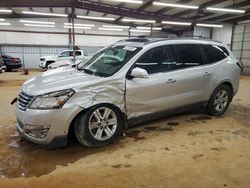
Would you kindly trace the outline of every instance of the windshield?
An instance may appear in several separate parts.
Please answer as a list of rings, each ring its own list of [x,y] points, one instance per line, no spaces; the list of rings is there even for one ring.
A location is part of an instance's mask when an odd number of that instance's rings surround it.
[[[107,77],[113,75],[135,55],[142,48],[127,46],[116,45],[118,46],[112,46],[104,49],[97,53],[92,57],[84,63],[80,63],[78,66],[78,70],[84,70],[86,73],[95,75],[100,76]]]

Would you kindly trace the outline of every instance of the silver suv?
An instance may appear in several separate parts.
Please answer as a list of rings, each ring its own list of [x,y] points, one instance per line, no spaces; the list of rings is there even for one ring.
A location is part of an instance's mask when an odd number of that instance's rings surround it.
[[[61,68],[44,73],[25,82],[18,96],[16,105],[17,129],[22,136],[35,143],[50,146],[62,146],[66,144],[68,133],[73,130],[79,142],[84,146],[91,147],[108,144],[120,136],[124,129],[136,124],[185,110],[191,107],[205,107],[209,115],[219,116],[225,112],[237,91],[239,86],[241,66],[227,46],[219,42],[209,40],[181,38],[173,39],[159,39],[136,38],[120,41],[99,51],[91,58],[85,62],[75,67]]]

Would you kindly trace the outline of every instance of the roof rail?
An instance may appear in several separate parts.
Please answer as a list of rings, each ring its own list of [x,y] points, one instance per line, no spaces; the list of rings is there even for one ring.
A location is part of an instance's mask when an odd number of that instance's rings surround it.
[[[197,35],[189,36],[188,37],[182,36],[171,35],[165,38],[155,38],[144,36],[137,37],[125,39],[123,40],[117,41],[117,43],[126,42],[135,42],[150,43],[162,41],[167,40],[172,40],[170,39],[177,40],[185,39],[189,40],[187,39],[200,40],[204,40],[217,42],[222,43],[222,42],[210,39],[206,37]]]
[[[140,37],[136,37],[134,38],[130,38],[118,41],[119,42],[147,42],[150,40],[148,38],[142,37],[144,38]]]

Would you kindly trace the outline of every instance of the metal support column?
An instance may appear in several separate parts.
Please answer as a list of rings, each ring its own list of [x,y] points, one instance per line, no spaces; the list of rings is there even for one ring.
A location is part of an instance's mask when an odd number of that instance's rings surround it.
[[[232,24],[232,29],[231,40],[230,49],[232,52],[233,48],[233,42],[235,29],[235,24]]]
[[[75,28],[74,23],[75,13],[75,9],[76,8],[72,7],[72,12],[71,16],[72,22],[72,28],[73,42],[73,58],[74,64],[76,60],[75,53]]]
[[[153,35],[153,24],[151,24],[150,29],[150,37],[154,36]]]
[[[244,45],[245,37],[246,28],[246,24],[245,23],[244,27],[242,41],[241,49],[240,56],[240,62],[242,62],[242,57]]]

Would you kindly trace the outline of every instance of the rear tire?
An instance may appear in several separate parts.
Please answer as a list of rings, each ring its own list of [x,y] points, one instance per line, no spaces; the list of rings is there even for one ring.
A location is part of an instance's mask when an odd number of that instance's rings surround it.
[[[123,124],[121,116],[120,110],[112,105],[108,104],[102,104],[91,107],[88,111],[87,111],[81,114],[76,118],[75,125],[75,134],[78,141],[83,145],[87,147],[96,147],[106,145],[111,143],[115,140],[122,134],[123,128]]]
[[[214,91],[210,99],[206,108],[207,113],[210,115],[215,116],[219,116],[225,113],[225,112],[228,108],[230,103],[232,100],[233,95],[231,90],[227,85],[223,84],[219,86],[218,86]]]

